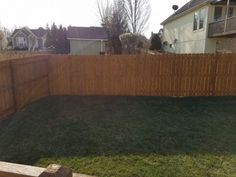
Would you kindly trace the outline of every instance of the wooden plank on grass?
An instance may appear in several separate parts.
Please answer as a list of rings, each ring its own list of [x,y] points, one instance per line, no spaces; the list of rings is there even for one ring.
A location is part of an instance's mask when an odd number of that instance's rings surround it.
[[[59,165],[49,165],[49,167],[47,168],[43,168],[25,165],[11,163],[3,162],[0,161],[0,177],[41,177],[39,176],[48,177],[70,177],[71,175],[71,171],[69,168],[63,167]],[[73,173],[73,177],[93,177],[91,176],[85,175],[83,174]]]
[[[12,163],[0,162],[0,176],[3,177],[37,177],[46,169],[42,168],[36,167],[24,165],[14,164]]]

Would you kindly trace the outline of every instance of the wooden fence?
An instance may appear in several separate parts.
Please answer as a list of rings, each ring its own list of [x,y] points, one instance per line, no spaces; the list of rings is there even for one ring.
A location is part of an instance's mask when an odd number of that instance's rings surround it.
[[[15,60],[0,62],[0,116],[2,117],[9,114],[13,113],[28,104],[39,99],[50,95],[49,88],[49,65],[47,56],[41,56],[39,57],[27,58],[23,59]]]
[[[5,61],[7,62],[1,62],[0,65],[0,115],[3,116],[13,113],[15,111],[14,100],[13,92],[14,92],[13,88],[12,75],[11,65],[9,61]]]
[[[150,56],[111,56],[85,57],[68,56],[70,57],[60,56],[52,56],[50,59],[50,87],[52,95],[129,95],[152,96],[219,96],[236,95],[236,55],[172,55]]]
[[[13,112],[32,102],[44,97],[51,95],[120,95],[143,96],[236,96],[236,54],[224,54],[222,55],[164,55],[152,56],[148,55],[144,56],[73,56],[61,55],[39,56],[17,60],[5,61],[0,63],[0,115],[5,115]]]

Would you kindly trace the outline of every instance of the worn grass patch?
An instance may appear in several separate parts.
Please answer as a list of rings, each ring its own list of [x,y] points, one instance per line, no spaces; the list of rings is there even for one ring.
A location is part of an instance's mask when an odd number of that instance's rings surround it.
[[[137,97],[78,97],[52,97],[44,99],[27,107],[5,121],[0,122],[0,160],[33,165],[46,166],[51,163],[57,163],[71,167],[77,172],[106,177],[184,177],[236,177],[236,98],[181,98]]]

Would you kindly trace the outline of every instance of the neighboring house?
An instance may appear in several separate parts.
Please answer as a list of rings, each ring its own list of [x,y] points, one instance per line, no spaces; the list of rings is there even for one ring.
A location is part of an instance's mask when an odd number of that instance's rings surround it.
[[[17,29],[13,32],[13,33],[11,37],[12,39],[12,43],[13,49],[17,50],[21,50],[36,51],[40,50],[45,48],[46,38],[47,33],[45,29],[41,28],[35,29],[31,29],[24,27],[25,28]]]
[[[186,4],[163,22],[162,23],[164,31],[163,36],[163,47],[166,52],[177,53],[205,53],[228,52],[236,52],[236,0],[192,0]]]
[[[67,36],[67,38],[70,42],[70,54],[75,55],[98,55],[106,52],[106,44],[108,40],[108,36],[106,31],[105,28],[99,27],[68,27]]]

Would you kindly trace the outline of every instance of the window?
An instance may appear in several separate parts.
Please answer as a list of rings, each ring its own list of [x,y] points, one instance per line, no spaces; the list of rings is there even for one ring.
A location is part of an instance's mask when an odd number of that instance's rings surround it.
[[[193,27],[193,31],[195,31],[199,29],[203,29],[204,27],[205,20],[206,14],[206,9],[203,9],[194,13],[194,20]]]
[[[23,37],[17,37],[16,39],[18,47],[22,48],[26,46],[26,39]]]
[[[221,20],[222,18],[222,9],[224,8],[220,7],[215,7],[214,20],[217,21]]]
[[[18,44],[23,44],[25,40],[24,37],[17,37],[17,40]]]
[[[205,16],[206,12],[204,8],[203,11],[202,9],[199,13],[199,29],[203,29],[204,28],[204,24]]]
[[[199,16],[198,12],[195,12],[194,16],[194,20],[193,29],[194,31],[198,29],[198,22]]]

